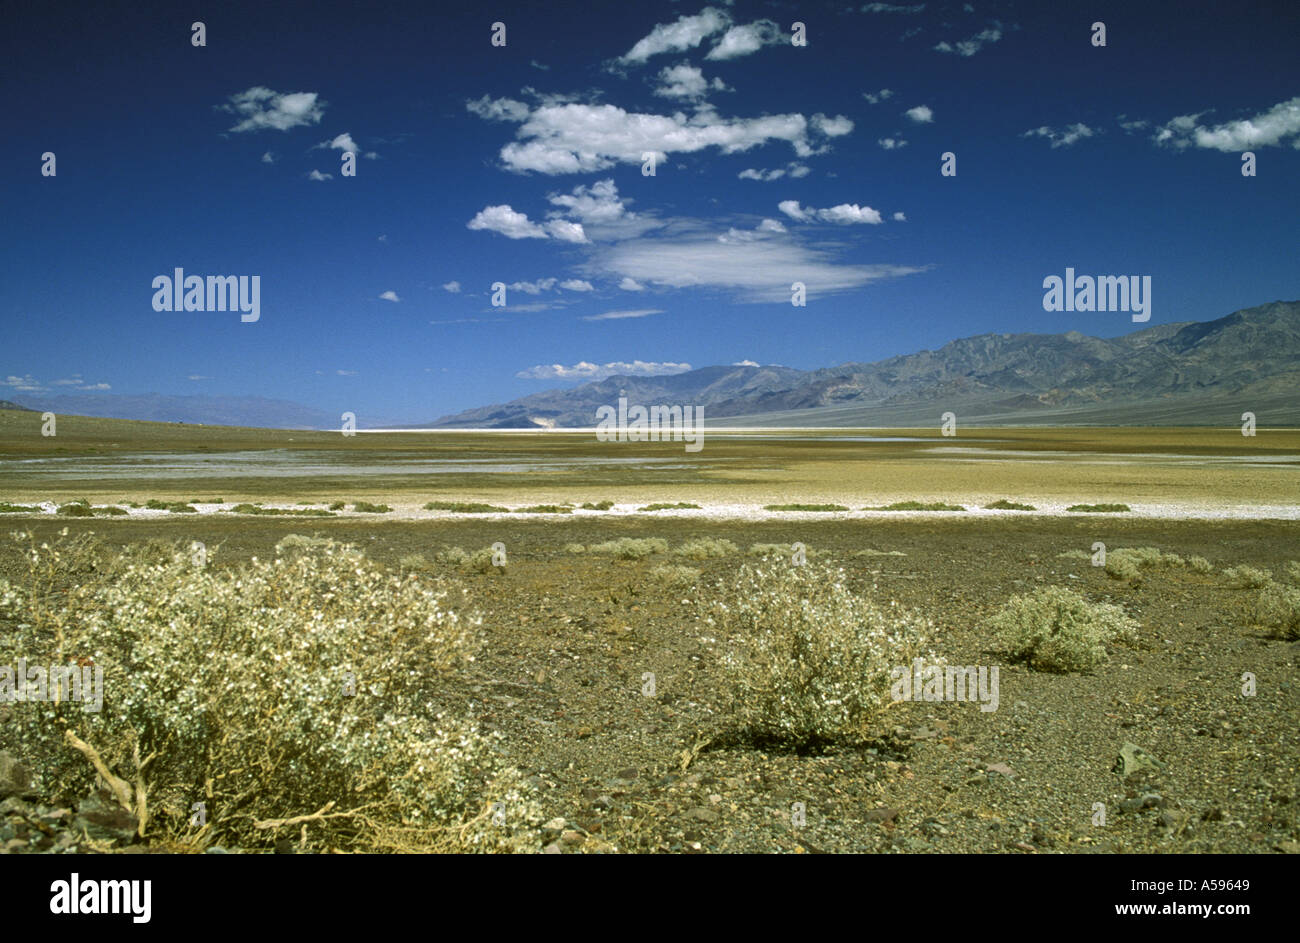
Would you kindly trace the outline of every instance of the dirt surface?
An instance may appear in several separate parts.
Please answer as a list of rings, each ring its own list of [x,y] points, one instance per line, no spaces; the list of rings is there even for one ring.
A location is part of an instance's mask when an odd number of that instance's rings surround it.
[[[1179,521],[1057,518],[838,521],[770,523],[593,518],[432,522],[188,518],[184,520],[28,522],[45,538],[61,527],[94,531],[112,544],[159,536],[215,546],[214,566],[268,553],[286,533],[312,533],[355,542],[382,563],[452,545],[473,549],[505,543],[506,570],[462,576],[486,617],[487,643],[473,669],[441,692],[447,706],[469,707],[488,728],[502,731],[504,751],[538,784],[554,825],[552,851],[705,852],[1267,852],[1300,850],[1300,754],[1299,643],[1280,640],[1248,622],[1250,591],[1227,588],[1222,568],[1243,563],[1280,571],[1296,553],[1300,524],[1282,521]],[[674,547],[693,537],[727,538],[739,545],[798,542],[842,565],[861,588],[924,610],[938,627],[935,651],[954,664],[1000,666],[998,709],[985,712],[973,703],[901,703],[884,712],[871,741],[811,755],[766,752],[734,739],[721,706],[719,660],[725,646],[703,619],[707,602],[743,561],[743,555],[699,562],[660,553],[638,562],[564,550],[569,542],[585,544],[624,536],[663,537]],[[1108,662],[1090,674],[1049,675],[1009,663],[978,624],[1015,593],[1050,584],[1070,586],[1094,600],[1119,603],[1142,625],[1138,645],[1111,647]],[[1111,577],[1088,562],[1058,556],[1101,540],[1111,548],[1149,546],[1214,562],[1212,574],[1179,567],[1149,570],[1137,586]],[[647,575],[659,563],[684,563],[702,570],[699,586],[669,592]],[[1112,769],[1125,742],[1139,745],[1163,765],[1125,778]],[[0,573],[12,577],[21,563],[17,543],[0,544]],[[1247,671],[1257,679],[1254,697],[1241,693]],[[868,548],[906,556],[853,556]],[[654,673],[655,695],[644,694],[647,673]]]

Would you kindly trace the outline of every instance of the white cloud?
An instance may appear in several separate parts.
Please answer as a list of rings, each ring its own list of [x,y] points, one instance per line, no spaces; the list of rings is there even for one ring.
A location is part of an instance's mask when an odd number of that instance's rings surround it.
[[[796,221],[803,222],[821,221],[842,224],[877,224],[884,222],[878,210],[855,204],[841,204],[825,209],[803,208],[797,200],[786,200],[777,205],[780,211]]]
[[[612,179],[605,179],[594,183],[589,186],[578,185],[568,194],[550,194],[546,199],[555,206],[563,207],[567,213],[588,224],[601,224],[614,222],[628,213],[624,201],[619,197],[616,185]]]
[[[442,288],[449,293],[460,293],[462,289],[461,285],[458,281],[454,280],[442,285]]]
[[[325,181],[333,178],[333,175],[328,173],[323,173],[315,169],[314,169],[307,175],[310,180],[317,181]]]
[[[661,313],[663,309],[636,309],[632,310],[615,310],[596,315],[586,316],[581,319],[585,321],[592,321],[637,319]]]
[[[757,362],[750,360],[743,360],[738,362],[734,362],[731,366],[748,367],[756,367],[760,366]]]
[[[331,140],[319,144],[313,149],[320,148],[326,148],[335,149],[349,153],[357,154],[359,149],[349,132],[343,132]]]
[[[899,149],[906,146],[908,142],[905,139],[890,137],[878,139],[878,145],[885,150],[890,150]]]
[[[186,377],[187,380],[192,381],[203,381],[208,380],[213,378],[209,376],[195,374],[191,374]]]
[[[1199,114],[1179,116],[1162,125],[1152,139],[1155,143],[1180,149],[1193,147],[1217,150],[1223,152],[1240,152],[1257,147],[1280,146],[1285,139],[1300,136],[1300,97],[1295,97],[1251,118],[1240,119],[1208,127],[1198,124]],[[1292,145],[1300,149],[1300,137]]]
[[[899,222],[906,221],[906,216],[902,211],[893,213],[892,219]]]
[[[271,164],[275,163],[276,158],[268,151],[262,155],[261,161],[265,163]]]
[[[788,232],[786,227],[776,219],[764,218],[756,229],[761,232],[782,233]]]
[[[524,121],[529,115],[529,106],[522,102],[510,98],[491,99],[486,93],[482,98],[465,102],[468,111],[486,120],[513,121],[517,122]]]
[[[620,282],[618,287],[622,290],[636,292],[645,291],[644,287],[635,280],[629,277],[624,277]]]
[[[870,104],[874,105],[886,100],[893,96],[894,92],[889,89],[882,89],[877,93],[864,92],[863,96]]]
[[[558,281],[556,278],[552,277],[538,280],[534,282],[523,281],[519,281],[512,283],[508,286],[510,290],[518,291],[522,291],[528,294],[536,295],[544,291],[548,291],[554,288]]]
[[[785,39],[778,24],[770,20],[762,19],[750,24],[733,26],[724,35],[705,58],[709,60],[727,60],[751,54],[768,45],[775,45]]]
[[[829,137],[836,137],[849,134],[854,129],[854,122],[845,116],[841,115],[831,118],[819,113],[813,115],[809,122],[813,129]]]
[[[504,146],[499,155],[507,168],[514,171],[559,174],[600,171],[621,162],[641,165],[644,153],[653,153],[661,163],[672,153],[692,153],[714,147],[727,154],[739,153],[772,141],[787,141],[801,158],[815,153],[808,141],[809,121],[801,114],[768,115],[756,118],[725,119],[711,108],[699,108],[691,117],[679,112],[671,116],[629,112],[617,106],[567,103],[543,105],[533,110],[517,130],[517,140]],[[828,126],[837,131],[844,126],[840,119],[828,119]]]
[[[966,58],[974,55],[987,44],[999,41],[1002,37],[1001,24],[996,24],[964,40],[951,44],[945,41],[936,44],[933,49],[940,52],[956,54]]]
[[[874,13],[886,13],[915,14],[925,10],[925,4],[910,5],[899,5],[882,2],[872,2],[866,4],[861,8],[861,12]]]
[[[933,123],[933,113],[931,107],[924,105],[919,105],[904,112],[905,116],[914,122],[919,123]]]
[[[381,299],[396,303],[402,301],[394,290],[386,290],[378,297]]]
[[[726,91],[728,86],[719,78],[715,78],[711,81],[705,79],[701,70],[688,64],[682,64],[672,67],[665,67],[659,74],[660,85],[653,92],[656,96],[686,99],[701,99],[710,91]]]
[[[707,7],[695,16],[683,16],[673,23],[656,25],[649,34],[637,42],[619,61],[625,64],[642,64],[651,56],[667,52],[677,52],[698,47],[705,38],[725,28],[730,22],[730,16],[722,10]]]
[[[556,364],[535,366],[519,372],[516,377],[524,379],[571,379],[598,380],[618,375],[637,376],[661,376],[678,374],[692,370],[691,364],[685,363],[661,362],[647,362],[636,360],[631,362],[616,362],[597,364],[583,361],[571,366]]]
[[[580,279],[569,279],[560,283],[561,288],[568,291],[583,292],[594,291],[594,286],[588,281]]]
[[[752,168],[744,170],[737,175],[741,179],[749,179],[767,182],[773,181],[788,176],[794,179],[805,177],[811,172],[809,166],[796,162],[792,162],[784,168],[779,168],[758,170]]]
[[[1044,126],[1024,132],[1020,137],[1039,137],[1048,139],[1053,149],[1065,146],[1070,146],[1084,138],[1092,137],[1097,132],[1082,123],[1075,123],[1058,130]]]
[[[802,245],[790,238],[719,240],[715,231],[704,230],[678,234],[673,238],[637,238],[615,244],[598,246],[588,264],[592,272],[635,279],[636,283],[663,289],[701,288],[734,292],[738,300],[748,302],[789,302],[792,282],[803,281],[812,297],[858,290],[875,281],[925,271],[923,267],[895,265],[840,265],[827,250]]]
[[[512,239],[535,238],[545,239],[552,237],[561,241],[580,243],[588,242],[581,224],[559,219],[550,220],[543,225],[529,220],[526,214],[515,211],[508,204],[487,207],[480,211],[466,224],[469,229],[494,231]]]
[[[266,87],[256,86],[231,96],[228,104],[218,106],[219,110],[239,115],[243,119],[229,129],[232,133],[270,129],[284,131],[303,125],[318,124],[322,118],[327,103],[318,100],[318,94],[313,92],[278,93]]]
[[[335,371],[337,376],[353,376],[357,375],[357,370],[352,370],[339,369]]]

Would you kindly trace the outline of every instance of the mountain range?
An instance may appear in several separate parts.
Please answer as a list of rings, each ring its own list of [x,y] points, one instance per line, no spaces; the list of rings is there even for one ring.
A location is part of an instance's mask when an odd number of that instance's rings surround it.
[[[1242,411],[1254,411],[1260,424],[1300,425],[1300,302],[1279,301],[1237,311],[1214,321],[1166,323],[1107,340],[1082,334],[984,334],[952,341],[940,349],[808,371],[778,366],[713,366],[660,377],[616,376],[572,388],[551,390],[437,419],[425,427],[506,428],[594,426],[596,409],[626,396],[631,405],[700,405],[707,423],[731,426],[910,426],[938,424],[942,412],[955,412],[960,421],[987,424],[1206,425],[1240,423]]]

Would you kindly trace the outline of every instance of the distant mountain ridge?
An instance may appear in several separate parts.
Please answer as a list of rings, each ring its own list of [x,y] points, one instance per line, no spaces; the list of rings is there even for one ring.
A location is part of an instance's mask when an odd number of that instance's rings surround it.
[[[1108,340],[1073,331],[1057,335],[991,333],[955,340],[939,348],[868,363],[850,363],[809,371],[773,366],[714,366],[662,377],[616,376],[572,388],[544,391],[505,403],[445,416],[423,426],[449,428],[591,427],[599,405],[616,404],[620,395],[643,405],[682,403],[702,406],[706,422],[733,425],[854,426],[937,424],[938,410],[955,412],[963,421],[989,423],[1222,424],[1248,410],[1272,424],[1300,424],[1300,301],[1279,301],[1237,311],[1214,321],[1161,324]]]
[[[338,415],[287,401],[257,397],[232,397],[207,395],[107,394],[61,394],[24,396],[25,405],[12,404],[7,408],[28,409],[53,412],[57,415],[69,415],[165,422],[271,428],[317,429],[338,428],[341,421]]]

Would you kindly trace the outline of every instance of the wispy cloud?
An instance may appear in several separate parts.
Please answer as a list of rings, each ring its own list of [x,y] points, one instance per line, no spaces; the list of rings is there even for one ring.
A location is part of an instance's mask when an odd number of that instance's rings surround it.
[[[318,93],[310,92],[279,93],[262,86],[255,86],[229,97],[229,103],[217,106],[219,110],[238,115],[242,119],[228,130],[238,133],[262,130],[275,130],[286,131],[299,126],[318,124],[322,119],[327,103],[319,99]]]
[[[1043,126],[1021,133],[1021,137],[1037,137],[1049,140],[1051,148],[1068,147],[1085,138],[1089,138],[1100,132],[1081,123],[1076,123],[1057,130],[1047,126]]]
[[[620,375],[633,376],[662,376],[679,374],[693,369],[689,363],[651,362],[636,360],[631,362],[614,362],[599,364],[583,361],[569,366],[556,364],[534,366],[518,372],[515,377],[525,379],[535,379],[598,380]]]
[[[595,315],[585,316],[580,320],[589,321],[636,319],[663,313],[662,309],[635,309],[633,310],[615,310]]]

